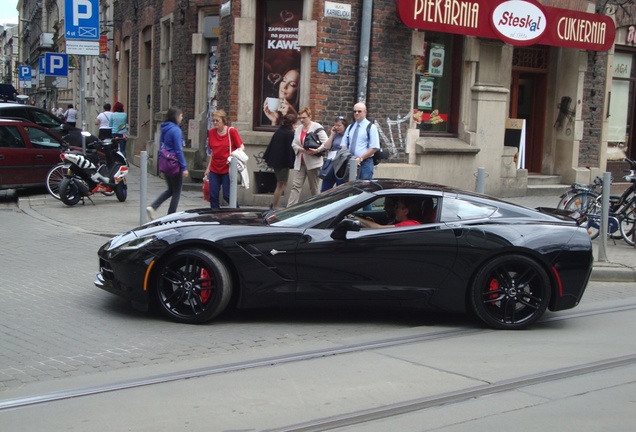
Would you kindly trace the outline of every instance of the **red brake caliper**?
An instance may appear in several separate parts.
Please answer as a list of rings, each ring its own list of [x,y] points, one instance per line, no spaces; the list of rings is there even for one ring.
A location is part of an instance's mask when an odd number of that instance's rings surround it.
[[[499,284],[495,278],[492,278],[489,285],[489,291],[498,291],[500,287]],[[497,298],[497,294],[494,294],[494,293],[489,296],[489,299],[493,300]]]
[[[201,280],[206,280],[205,282],[201,283],[201,287],[211,287],[213,283],[209,280],[210,276],[206,269],[201,269],[200,276]],[[211,295],[211,290],[209,289],[202,289],[200,293],[201,302],[204,304],[208,301]]]

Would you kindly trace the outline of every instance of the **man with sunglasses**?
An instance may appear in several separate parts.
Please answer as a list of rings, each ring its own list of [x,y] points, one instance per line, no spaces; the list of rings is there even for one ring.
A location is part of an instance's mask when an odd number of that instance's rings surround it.
[[[373,154],[380,149],[379,133],[376,126],[372,123],[367,134],[367,128],[370,122],[366,117],[367,113],[366,105],[362,102],[359,102],[354,105],[354,122],[346,129],[344,140],[348,147],[350,152],[356,160],[359,168],[358,179],[372,179],[374,170]]]

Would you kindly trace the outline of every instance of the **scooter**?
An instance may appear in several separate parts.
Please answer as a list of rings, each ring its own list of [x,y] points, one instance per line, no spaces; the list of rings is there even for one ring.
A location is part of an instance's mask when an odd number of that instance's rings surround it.
[[[123,154],[118,150],[119,146],[118,139],[100,141],[95,146],[104,153],[106,164],[100,164],[90,159],[86,155],[68,151],[61,154],[61,159],[69,169],[60,183],[59,190],[60,198],[65,205],[72,206],[80,202],[84,203],[84,198],[88,198],[94,206],[95,205],[90,196],[96,193],[114,193],[120,202],[124,202],[127,198],[127,191],[126,176],[128,172],[128,163]]]

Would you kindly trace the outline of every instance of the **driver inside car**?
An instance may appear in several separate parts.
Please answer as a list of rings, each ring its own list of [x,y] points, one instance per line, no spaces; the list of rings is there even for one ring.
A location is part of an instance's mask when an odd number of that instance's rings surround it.
[[[421,205],[419,200],[409,197],[400,197],[396,199],[394,211],[395,215],[395,223],[383,225],[367,219],[356,216],[353,217],[360,223],[363,228],[378,228],[399,227],[415,225],[419,225],[421,222]]]

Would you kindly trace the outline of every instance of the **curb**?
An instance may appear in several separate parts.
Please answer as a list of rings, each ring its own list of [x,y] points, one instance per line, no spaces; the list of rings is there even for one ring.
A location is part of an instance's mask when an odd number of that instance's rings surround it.
[[[593,266],[592,273],[590,279],[591,281],[602,282],[636,282],[636,270],[631,268],[623,267],[603,266]]]

